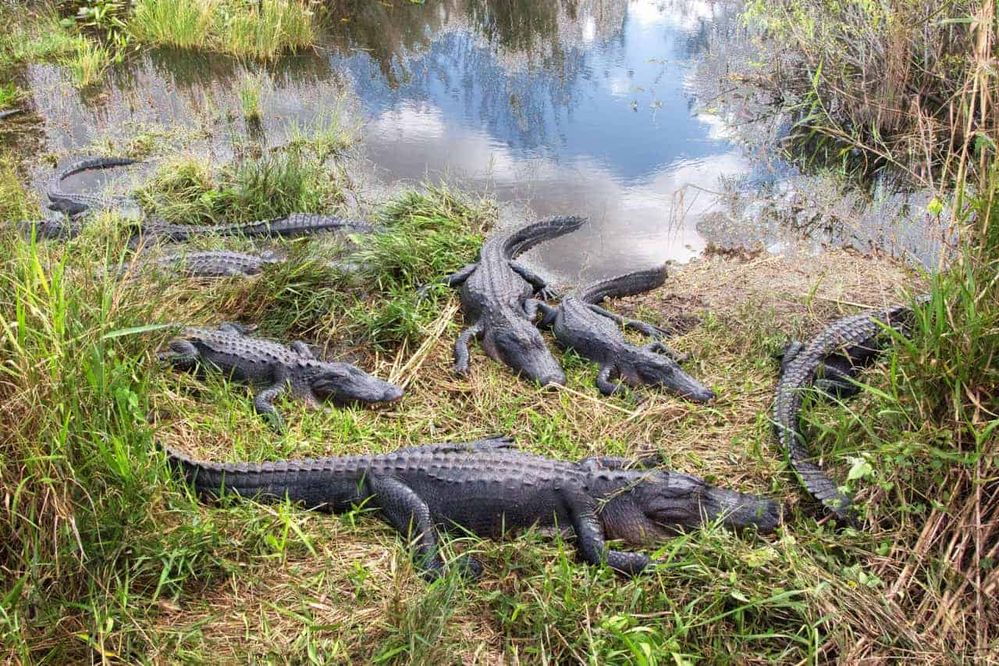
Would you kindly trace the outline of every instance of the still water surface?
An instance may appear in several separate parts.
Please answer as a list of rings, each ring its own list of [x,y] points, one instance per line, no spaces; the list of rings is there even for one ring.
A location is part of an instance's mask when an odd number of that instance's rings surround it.
[[[535,251],[533,261],[560,278],[572,280],[646,267],[669,259],[686,260],[703,250],[704,241],[694,228],[700,216],[714,207],[720,177],[746,173],[750,166],[740,151],[725,139],[716,120],[694,113],[689,84],[698,56],[711,44],[710,35],[738,7],[717,2],[649,0],[439,0],[421,5],[342,0],[331,4],[332,17],[315,52],[283,59],[271,67],[251,69],[226,57],[153,52],[118,72],[97,96],[82,97],[68,86],[65,74],[50,66],[33,66],[29,72],[35,104],[45,123],[45,141],[54,152],[89,150],[97,140],[127,145],[128,137],[158,132],[183,137],[190,149],[222,162],[238,156],[249,138],[269,146],[283,144],[294,131],[307,131],[338,116],[362,125],[361,162],[387,187],[440,179],[503,201],[507,223],[558,213],[589,216],[589,227]],[[251,133],[240,118],[237,90],[250,75],[263,86],[263,123]]]

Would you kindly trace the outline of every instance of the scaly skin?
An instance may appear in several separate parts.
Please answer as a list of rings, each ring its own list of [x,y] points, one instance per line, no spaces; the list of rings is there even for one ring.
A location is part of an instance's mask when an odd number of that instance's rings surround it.
[[[33,237],[37,240],[69,240],[79,235],[82,230],[82,224],[77,220],[64,216],[54,216],[36,220],[22,220],[9,222],[22,237],[29,240]]]
[[[544,316],[542,324],[550,326],[556,339],[562,347],[572,349],[584,357],[601,365],[595,382],[602,394],[609,395],[620,390],[621,386],[610,381],[614,376],[631,386],[648,385],[659,386],[696,402],[707,402],[715,396],[712,392],[681,369],[675,358],[675,354],[660,341],[665,332],[646,323],[623,318],[597,306],[604,298],[631,295],[648,291],[662,285],[666,277],[665,267],[631,273],[595,283],[573,291],[566,295],[556,307],[541,305]],[[628,342],[620,330],[618,323],[640,331],[656,339],[648,345],[639,347]]]
[[[586,220],[576,217],[557,217],[520,228],[508,234],[494,236],[483,244],[478,262],[467,266],[447,279],[449,286],[461,286],[461,301],[467,326],[455,343],[455,372],[460,375],[467,374],[469,358],[468,344],[472,338],[480,338],[485,352],[493,359],[505,363],[518,373],[543,385],[565,383],[565,376],[561,367],[548,348],[534,322],[540,303],[531,297],[537,292],[544,294],[548,291],[544,281],[525,267],[515,262],[516,257],[542,242],[571,232],[579,228]]]
[[[131,202],[130,197],[122,196],[115,196],[111,197],[81,193],[67,192],[62,189],[62,181],[71,176],[86,171],[113,168],[135,164],[136,160],[127,158],[109,157],[107,158],[89,158],[75,163],[59,172],[51,182],[47,194],[50,201],[49,208],[71,215],[78,215],[86,212],[118,206]]]
[[[134,261],[119,271],[121,275],[135,278],[145,269],[163,270],[195,278],[215,278],[257,275],[267,265],[278,263],[284,260],[273,252],[265,252],[258,255],[253,254],[225,251],[202,251],[200,252],[180,252],[165,255],[150,261]]]
[[[438,550],[438,530],[460,530],[491,538],[532,526],[572,528],[582,560],[592,564],[605,563],[625,575],[639,574],[652,563],[644,553],[619,551],[608,548],[606,540],[619,539],[633,546],[650,546],[675,534],[678,528],[697,526],[718,519],[735,528],[754,527],[763,532],[773,531],[779,521],[779,507],[769,499],[710,486],[697,477],[652,469],[630,469],[623,458],[598,458],[576,462],[558,461],[516,450],[509,439],[497,438],[462,444],[443,444],[404,449],[382,455],[293,460],[253,464],[220,464],[194,460],[167,448],[169,459],[203,499],[217,496],[221,490],[262,501],[289,500],[310,509],[342,513],[358,506],[376,509],[379,517],[416,545],[416,562],[430,580],[444,569]],[[463,564],[474,576],[482,569],[469,557]]]
[[[833,322],[807,345],[791,343],[785,353],[782,363],[782,373],[776,388],[773,411],[773,420],[778,441],[808,492],[839,518],[851,524],[856,524],[857,518],[849,497],[840,491],[835,483],[813,462],[799,427],[799,417],[804,391],[813,387],[825,393],[849,394],[857,390],[852,380],[859,368],[871,363],[883,348],[884,324],[905,333],[911,325],[911,307],[899,305],[877,313],[867,313],[845,317]]]
[[[350,231],[358,233],[368,233],[374,229],[370,224],[334,216],[300,213],[292,213],[286,217],[246,223],[223,225],[194,225],[172,224],[161,221],[149,221],[140,226],[133,240],[134,245],[141,238],[151,238],[161,241],[183,242],[199,235],[240,236],[245,237],[294,238],[332,231]]]
[[[325,401],[340,403],[358,402],[362,403],[393,402],[401,399],[403,391],[400,387],[376,378],[349,364],[317,360],[304,342],[295,342],[287,346],[269,340],[247,337],[247,329],[234,324],[225,324],[216,329],[191,328],[169,343],[169,351],[160,354],[160,359],[182,369],[194,369],[202,365],[215,367],[232,378],[263,388],[255,397],[254,405],[258,413],[269,417],[281,428],[283,422],[272,402],[283,391],[290,389],[293,395],[304,400],[310,407],[317,408]]]

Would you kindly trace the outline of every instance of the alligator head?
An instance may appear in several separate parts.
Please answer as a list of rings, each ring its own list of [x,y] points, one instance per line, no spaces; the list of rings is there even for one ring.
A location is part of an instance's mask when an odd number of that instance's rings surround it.
[[[399,401],[403,394],[403,388],[377,378],[349,364],[343,363],[323,363],[321,368],[308,382],[314,396],[321,401],[329,401],[337,404],[391,402]]]
[[[643,350],[640,356],[631,362],[622,362],[619,366],[622,378],[632,385],[641,385],[660,386],[675,394],[695,402],[708,402],[715,398],[715,393],[684,371],[676,361],[660,354]]]
[[[660,541],[676,534],[678,528],[699,526],[709,522],[718,521],[731,528],[743,528],[754,527],[761,532],[772,532],[780,521],[780,511],[777,503],[767,498],[716,487],[708,484],[698,477],[672,472],[653,471],[649,472],[628,472],[635,478],[606,502],[600,515],[608,538],[621,540],[636,545],[646,545]]]
[[[487,330],[482,341],[483,348],[489,356],[507,365],[516,371],[543,386],[554,384],[563,385],[566,380],[564,372],[546,344],[540,332],[531,323],[518,321],[514,324]]]

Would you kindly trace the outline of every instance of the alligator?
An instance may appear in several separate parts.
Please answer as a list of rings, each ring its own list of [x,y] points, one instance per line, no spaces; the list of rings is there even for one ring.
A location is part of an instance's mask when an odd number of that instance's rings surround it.
[[[78,219],[62,215],[53,215],[41,219],[31,220],[16,220],[9,223],[15,231],[27,240],[34,238],[38,240],[67,240],[77,237],[82,231],[82,224]]]
[[[607,540],[618,540],[635,547],[648,547],[684,529],[715,520],[735,528],[755,528],[762,533],[774,530],[780,521],[780,507],[770,499],[711,486],[695,476],[649,468],[634,468],[623,458],[590,458],[577,462],[555,460],[517,450],[511,439],[499,437],[466,443],[404,448],[388,454],[277,461],[252,464],[229,464],[198,461],[165,446],[169,461],[203,499],[213,499],[229,493],[266,502],[289,500],[311,510],[341,513],[360,507],[375,509],[379,517],[415,545],[415,563],[428,581],[440,576],[445,567],[437,548],[440,529],[498,539],[506,532],[533,527],[571,529],[580,557],[589,564],[606,564],[623,575],[635,575],[654,566],[648,554],[610,549]],[[460,572],[478,578],[483,567],[467,555],[458,561]]]
[[[173,224],[157,219],[148,220],[136,228],[130,244],[137,245],[141,239],[152,238],[162,241],[180,242],[189,240],[197,236],[212,234],[220,236],[264,237],[298,238],[324,232],[345,230],[360,233],[368,233],[374,230],[373,226],[363,222],[345,219],[341,217],[306,213],[293,213],[283,217],[250,222],[221,225],[201,225]]]
[[[665,346],[661,339],[666,332],[643,322],[624,318],[597,305],[605,298],[637,294],[662,286],[666,278],[665,267],[625,274],[572,290],[555,307],[539,304],[543,317],[540,325],[550,327],[557,342],[564,348],[572,349],[582,356],[601,365],[595,383],[602,394],[610,395],[622,389],[622,384],[610,381],[615,376],[631,386],[648,385],[659,386],[696,402],[706,402],[714,398],[713,392],[682,370],[678,362],[679,355]],[[640,347],[629,342],[622,333],[619,324],[638,330],[653,338],[650,344]]]
[[[98,157],[81,160],[60,171],[51,182],[47,192],[49,208],[72,216],[107,208],[127,206],[137,207],[133,199],[127,195],[107,196],[65,191],[62,187],[63,182],[71,176],[87,171],[108,169],[135,164],[137,160],[119,157]]]
[[[828,395],[845,396],[856,392],[858,387],[854,379],[859,369],[873,362],[884,346],[886,326],[906,335],[911,328],[913,311],[908,305],[897,305],[878,312],[848,316],[834,321],[807,345],[794,341],[789,344],[783,354],[781,373],[776,389],[773,410],[773,420],[778,441],[808,492],[839,519],[850,525],[858,525],[858,518],[849,499],[812,459],[799,426],[799,416],[805,390],[812,389]]]
[[[254,254],[226,251],[200,251],[171,253],[152,260],[141,260],[132,262],[120,269],[119,276],[136,277],[144,269],[163,270],[195,278],[216,278],[238,276],[249,276],[259,274],[266,266],[284,261],[283,257],[271,251],[266,251],[260,254]]]
[[[297,238],[322,232],[348,230],[357,233],[373,232],[373,225],[333,216],[305,213],[292,213],[284,217],[225,225],[198,225],[174,224],[155,217],[145,219],[134,226],[130,245],[134,247],[144,238],[177,242],[189,240],[196,236],[210,234],[228,236]],[[72,216],[67,220],[48,219],[43,222],[28,222],[19,224],[23,230],[34,226],[48,238],[73,238],[83,229],[79,217],[97,210],[113,208],[127,211],[130,217],[141,217],[140,205],[129,195],[106,196],[65,191],[62,187],[63,181],[73,175],[87,171],[119,167],[138,163],[135,159],[119,157],[98,157],[81,160],[60,171],[52,181],[47,192],[49,208]]]
[[[207,364],[220,370],[234,379],[261,387],[254,400],[256,411],[273,422],[277,429],[283,429],[283,420],[273,404],[275,398],[289,388],[294,396],[303,399],[310,407],[319,408],[324,400],[337,404],[391,402],[399,400],[403,394],[402,388],[372,376],[350,364],[318,360],[305,342],[296,341],[287,346],[267,339],[248,337],[249,329],[238,324],[226,323],[215,329],[189,328],[169,343],[169,351],[160,352],[159,358],[179,369],[192,370]]]
[[[493,236],[482,245],[478,262],[466,266],[444,280],[451,287],[461,287],[461,302],[468,327],[459,335],[454,348],[454,372],[461,376],[467,374],[469,362],[469,342],[475,337],[481,338],[483,349],[492,359],[506,363],[517,372],[543,385],[565,383],[563,370],[546,345],[541,333],[534,325],[540,302],[532,297],[536,293],[547,299],[552,293],[542,278],[515,261],[516,257],[543,241],[567,234],[579,228],[586,220],[579,217],[556,217],[525,226],[507,234]]]

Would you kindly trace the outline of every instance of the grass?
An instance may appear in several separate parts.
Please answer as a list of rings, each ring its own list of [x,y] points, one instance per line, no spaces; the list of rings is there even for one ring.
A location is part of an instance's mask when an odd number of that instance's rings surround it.
[[[120,61],[123,56],[120,47],[92,40],[78,32],[61,24],[56,15],[45,10],[21,9],[27,13],[27,18],[18,16],[16,21],[10,16],[14,9],[0,7],[0,19],[7,19],[6,24],[11,27],[0,40],[0,68],[8,68],[28,62],[52,62],[66,67],[76,85],[83,88],[93,85],[100,81],[113,62]]]
[[[21,94],[15,84],[11,83],[0,84],[0,109],[4,109],[15,106],[18,101],[21,97]]]
[[[238,90],[238,94],[243,117],[248,123],[260,123],[262,116],[260,103],[262,82],[260,78],[245,74],[243,77]]]
[[[562,390],[542,390],[516,379],[474,345],[470,377],[460,380],[450,374],[451,344],[460,327],[456,295],[443,288],[418,301],[413,291],[470,261],[497,213],[491,204],[443,187],[404,193],[378,209],[379,233],[342,242],[325,238],[277,243],[289,259],[252,278],[200,284],[152,277],[120,285],[98,270],[124,257],[123,221],[105,216],[69,244],[30,244],[0,229],[0,534],[0,659],[13,662],[150,661],[220,662],[665,663],[744,661],[754,663],[989,662],[997,652],[999,491],[997,487],[999,308],[999,178],[988,142],[958,144],[946,194],[962,244],[947,269],[927,280],[885,260],[832,250],[804,261],[766,256],[708,256],[673,273],[667,289],[617,302],[612,307],[664,323],[700,316],[672,345],[693,355],[686,369],[716,390],[718,401],[702,406],[644,390],[604,399],[593,386],[595,368],[572,354],[561,355],[569,380]],[[449,576],[429,586],[418,577],[398,537],[363,510],[333,517],[242,501],[201,506],[174,480],[152,442],[161,440],[202,457],[233,461],[385,451],[416,443],[469,438],[495,432],[509,432],[528,450],[565,459],[660,452],[670,466],[730,487],[775,496],[789,509],[784,527],[765,538],[708,526],[661,544],[659,570],[630,581],[576,562],[569,542],[534,532],[503,542],[448,538],[447,557],[474,550],[486,566],[485,580],[471,584]],[[881,306],[925,289],[932,298],[917,316],[915,330],[863,376],[863,394],[842,403],[812,399],[803,415],[811,448],[836,480],[852,485],[866,522],[864,531],[837,529],[817,517],[773,442],[769,410],[777,368],[772,356],[789,337],[806,338],[857,302]],[[280,401],[290,432],[276,437],[254,413],[246,389],[213,374],[202,380],[159,367],[152,354],[178,323],[215,324],[224,319],[258,324],[263,335],[301,340],[407,386],[406,399],[390,408],[313,411],[292,400]],[[147,208],[178,222],[242,221],[300,210],[335,211],[343,204],[345,178],[335,160],[341,128],[332,122],[329,129],[293,137],[283,152],[217,169],[188,157],[164,166],[141,196]],[[38,212],[24,186],[17,155],[0,155],[0,219]],[[961,102],[990,118],[988,67]],[[327,263],[349,251],[360,268],[347,276]],[[243,240],[229,240],[234,249],[259,249]],[[202,239],[197,247],[221,247],[220,239]]]
[[[948,173],[960,162],[962,143],[982,141],[995,147],[994,137],[999,135],[999,112],[990,106],[987,113],[967,104],[969,93],[984,82],[986,98],[994,100],[999,89],[988,55],[977,54],[982,47],[995,49],[995,10],[992,3],[978,0],[846,3],[817,0],[779,0],[775,2],[748,2],[748,22],[761,30],[780,53],[769,53],[762,73],[773,93],[795,120],[788,157],[818,166],[834,166],[862,181],[877,173],[904,172],[912,182],[933,188],[950,186]]]
[[[0,154],[0,219],[9,220],[20,220],[31,219],[38,211],[38,206],[32,202],[30,196],[23,185],[17,170],[18,164],[14,156],[3,150]]]
[[[735,652],[773,661],[803,659],[855,639],[869,625],[892,629],[899,621],[875,602],[882,590],[861,577],[882,533],[836,535],[797,511],[783,534],[771,539],[740,536],[712,527],[669,541],[658,554],[667,562],[657,574],[625,582],[605,570],[575,564],[570,546],[535,534],[510,542],[455,541],[449,550],[478,550],[488,571],[484,582],[472,585],[450,577],[428,587],[418,577],[394,534],[363,513],[331,518],[284,507],[232,502],[219,507],[200,507],[170,476],[151,446],[152,436],[206,457],[235,460],[390,450],[404,444],[506,431],[531,450],[572,459],[599,451],[634,456],[654,446],[677,468],[715,478],[726,485],[798,499],[797,487],[770,450],[770,429],[764,418],[775,369],[769,356],[778,325],[800,335],[836,311],[806,304],[824,264],[794,292],[802,304],[782,313],[765,300],[717,308],[714,318],[675,343],[696,357],[693,370],[719,391],[720,403],[701,407],[655,393],[639,407],[632,397],[600,399],[589,365],[567,357],[568,391],[552,393],[521,382],[476,350],[469,380],[455,380],[449,373],[454,296],[440,296],[441,333],[379,352],[354,341],[360,322],[295,320],[310,299],[332,299],[314,311],[331,313],[343,287],[319,278],[300,256],[250,281],[226,281],[195,290],[183,283],[156,283],[157,299],[141,298],[151,285],[72,279],[79,269],[116,258],[120,241],[107,224],[63,249],[6,241],[1,298],[4,306],[5,392],[4,487],[21,488],[3,556],[12,577],[3,606],[8,656],[61,662],[101,654],[132,660],[155,654],[190,660],[304,660],[335,652],[341,660],[462,661],[508,658],[616,662],[649,654],[685,654],[710,660]],[[153,322],[216,322],[221,317],[259,323],[268,334],[284,339],[303,337],[334,353],[352,353],[367,370],[408,383],[407,399],[392,411],[352,409],[313,413],[292,400],[281,403],[291,432],[276,439],[253,413],[245,389],[212,375],[205,380],[156,368],[149,354],[170,332],[140,328]],[[383,209],[388,226],[367,251],[380,288],[418,284],[467,260],[476,243],[450,245],[434,231],[489,223],[491,211],[448,190],[406,194]],[[899,277],[874,271],[878,262],[848,259],[859,284],[879,284],[875,299],[891,298]],[[686,274],[684,290],[714,286],[724,263]],[[449,248],[456,256],[388,252],[388,247]],[[651,313],[671,314],[660,301],[636,301]],[[892,640],[903,647],[916,640],[902,627]],[[417,237],[389,243],[390,231]]]
[[[128,23],[129,33],[137,41],[144,44],[177,46],[181,48],[214,50],[238,56],[264,60],[273,59],[281,54],[306,48],[312,43],[314,36],[313,20],[308,4],[297,0],[262,0],[258,3],[246,3],[235,0],[137,0]]]
[[[200,160],[183,158],[165,164],[138,196],[146,208],[172,222],[199,224],[203,223],[244,222],[281,217],[293,212],[333,212],[343,203],[342,178],[336,165],[330,165],[296,148],[255,160],[245,160],[213,173]]]

